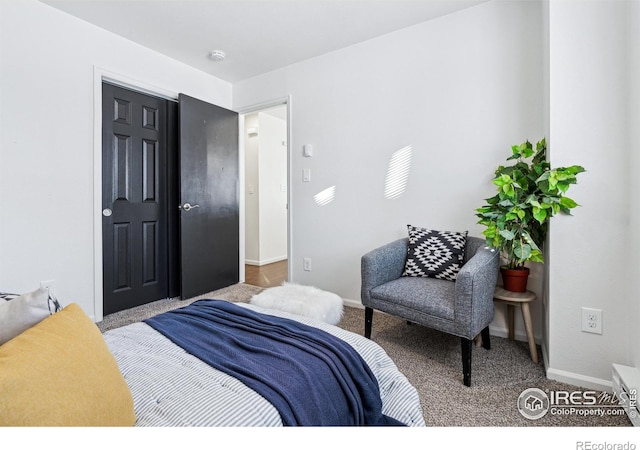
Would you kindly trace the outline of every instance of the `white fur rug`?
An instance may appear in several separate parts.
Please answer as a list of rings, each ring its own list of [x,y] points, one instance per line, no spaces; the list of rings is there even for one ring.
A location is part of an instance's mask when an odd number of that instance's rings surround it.
[[[343,302],[342,298],[333,293],[321,290],[311,286],[306,286],[293,283],[284,282],[282,286],[267,289],[256,295],[251,298],[250,303],[257,306],[269,309],[274,309],[317,319],[336,326],[341,320],[343,313]]]

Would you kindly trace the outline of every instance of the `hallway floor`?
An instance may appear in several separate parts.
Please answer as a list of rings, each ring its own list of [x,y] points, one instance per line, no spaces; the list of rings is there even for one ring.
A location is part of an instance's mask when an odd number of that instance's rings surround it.
[[[288,260],[284,260],[261,266],[249,265],[245,265],[245,283],[248,284],[265,288],[279,286],[287,279]]]

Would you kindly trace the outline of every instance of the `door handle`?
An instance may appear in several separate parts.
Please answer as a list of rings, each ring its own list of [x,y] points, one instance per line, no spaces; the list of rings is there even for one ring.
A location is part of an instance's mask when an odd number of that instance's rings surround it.
[[[191,204],[187,202],[188,203],[184,203],[184,205],[179,205],[179,209],[181,209],[185,211],[186,212],[190,211],[192,209],[201,207],[198,204],[192,205]]]
[[[108,217],[112,215],[112,210],[108,208],[105,208],[102,212],[103,216]]]

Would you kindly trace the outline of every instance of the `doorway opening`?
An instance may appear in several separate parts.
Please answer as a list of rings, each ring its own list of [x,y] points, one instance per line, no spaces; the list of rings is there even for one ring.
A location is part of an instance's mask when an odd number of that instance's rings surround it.
[[[289,279],[289,177],[289,133],[288,108],[286,103],[251,111],[243,115],[242,140],[244,144],[241,150],[244,158],[244,259],[245,283],[265,288],[278,286]]]

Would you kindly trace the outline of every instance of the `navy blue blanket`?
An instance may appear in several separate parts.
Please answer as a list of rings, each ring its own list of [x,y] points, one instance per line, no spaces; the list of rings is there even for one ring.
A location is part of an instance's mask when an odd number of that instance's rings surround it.
[[[268,400],[278,411],[285,426],[403,425],[398,421],[382,414],[382,407],[377,380],[364,360],[350,345],[328,333],[293,320],[262,314],[222,300],[201,300],[183,308],[161,314],[144,321],[191,354],[212,366],[236,378]]]

